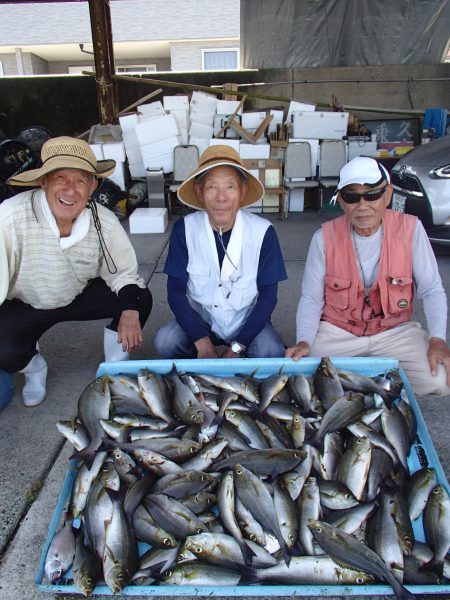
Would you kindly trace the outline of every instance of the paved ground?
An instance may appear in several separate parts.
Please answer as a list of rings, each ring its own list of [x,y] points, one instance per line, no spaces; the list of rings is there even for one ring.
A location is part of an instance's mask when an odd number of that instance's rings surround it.
[[[0,584],[0,600],[36,600],[56,598],[53,594],[43,593],[35,587],[34,580],[42,547],[67,467],[71,449],[63,440],[55,426],[56,421],[75,416],[78,398],[85,385],[94,378],[98,365],[102,360],[102,331],[106,321],[89,324],[72,323],[57,325],[42,338],[41,348],[49,364],[48,393],[46,401],[39,407],[28,409],[22,405],[19,392],[23,382],[20,374],[16,378],[17,389],[14,399],[0,414]],[[290,216],[285,222],[273,215],[271,219],[279,235],[287,268],[289,279],[280,285],[279,302],[274,314],[274,323],[282,333],[287,344],[295,342],[295,315],[299,292],[299,284],[311,235],[324,218],[312,210]],[[154,297],[154,309],[145,329],[145,342],[143,348],[135,355],[136,359],[156,359],[151,339],[156,327],[172,316],[166,302],[165,286],[166,278],[162,272],[170,229],[175,220],[171,220],[165,234],[131,235],[138,256],[141,275],[146,278]],[[450,443],[448,437],[450,418],[448,407],[449,398],[433,398],[419,401],[430,434],[447,477],[450,473]],[[450,298],[450,256],[448,251],[442,249],[437,251],[442,278]],[[418,318],[423,322],[423,314],[418,310]]]

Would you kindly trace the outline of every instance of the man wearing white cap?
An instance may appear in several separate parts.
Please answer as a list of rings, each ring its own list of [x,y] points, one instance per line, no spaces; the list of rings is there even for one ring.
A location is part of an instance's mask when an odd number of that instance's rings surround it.
[[[164,271],[168,276],[168,302],[176,318],[160,328],[154,339],[155,349],[162,358],[194,358],[283,357],[285,349],[282,339],[270,322],[271,315],[276,305],[278,282],[287,278],[286,272],[276,233],[270,222],[243,209],[263,197],[264,189],[260,181],[245,168],[238,153],[225,144],[209,147],[202,155],[198,166],[178,189],[178,197],[184,204],[198,210],[177,221],[172,231],[167,259]],[[226,345],[225,351],[220,355],[217,348]]]
[[[125,231],[112,211],[89,200],[97,185],[97,178],[105,178],[115,170],[115,160],[98,161],[89,145],[80,139],[63,136],[48,140],[41,149],[42,167],[14,175],[8,183],[12,185],[34,187],[0,203],[0,369],[8,373],[21,372],[26,376],[21,398],[26,406],[36,406],[44,400],[46,393],[47,364],[37,345],[42,334],[60,321],[84,321],[111,318],[111,322],[104,330],[104,351],[106,361],[126,360],[131,350],[142,344],[142,329],[152,309],[152,296],[138,272],[136,255]]]
[[[308,254],[297,313],[297,344],[286,350],[286,356],[298,360],[305,356],[369,356],[392,357],[400,361],[416,394],[450,394],[450,351],[446,343],[447,301],[432,248],[421,222],[415,217],[387,209],[393,195],[389,175],[382,165],[367,157],[356,157],[341,169],[336,198],[345,214],[324,224],[313,236]],[[429,332],[412,319],[414,293],[422,301]]]

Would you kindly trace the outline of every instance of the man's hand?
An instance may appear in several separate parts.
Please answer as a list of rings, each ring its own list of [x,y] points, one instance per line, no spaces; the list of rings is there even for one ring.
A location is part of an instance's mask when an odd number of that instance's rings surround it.
[[[439,364],[443,365],[447,373],[447,385],[450,386],[450,350],[445,341],[440,338],[432,337],[430,340],[427,355],[433,376],[437,375],[437,369]]]
[[[217,351],[211,340],[208,336],[204,336],[206,337],[201,338],[194,343],[197,350],[197,358],[220,358]]]
[[[221,358],[242,358],[242,353],[240,354],[238,354],[232,351],[230,347],[227,347],[222,354]]]
[[[135,310],[126,310],[122,312],[119,322],[118,329],[118,342],[122,344],[122,350],[125,352],[138,348],[142,345],[143,339],[142,331],[139,319],[139,312]]]
[[[287,348],[285,352],[285,357],[292,358],[295,362],[299,361],[303,357],[309,355],[310,349],[310,345],[306,342],[302,341],[291,347]]]

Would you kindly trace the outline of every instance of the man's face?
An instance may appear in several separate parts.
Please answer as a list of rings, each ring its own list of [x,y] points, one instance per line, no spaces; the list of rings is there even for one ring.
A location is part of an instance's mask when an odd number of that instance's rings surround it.
[[[212,226],[226,231],[232,228],[241,203],[247,192],[247,185],[233,167],[227,166],[220,166],[214,168],[207,172],[195,186],[198,197],[202,200]]]
[[[91,195],[97,186],[97,182],[92,174],[79,169],[60,169],[50,173],[42,178],[40,183],[41,187],[45,192],[50,209],[62,234],[66,235],[70,234],[71,229],[73,222],[80,214],[86,206]]]
[[[391,185],[383,181],[380,186],[374,187],[358,184],[352,184],[345,187],[342,192],[347,192],[361,194],[368,192],[375,193],[379,191],[384,191],[378,200],[366,200],[362,196],[358,202],[353,204],[345,202],[340,192],[338,198],[339,203],[345,214],[353,226],[356,233],[362,236],[369,236],[376,232],[381,224],[384,213],[391,200],[393,190]]]

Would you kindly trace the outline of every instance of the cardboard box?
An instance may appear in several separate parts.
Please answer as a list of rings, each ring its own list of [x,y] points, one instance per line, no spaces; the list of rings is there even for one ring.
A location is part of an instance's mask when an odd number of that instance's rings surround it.
[[[136,208],[130,216],[129,219],[129,226],[130,234],[157,233],[164,233],[166,229],[168,221],[168,212],[166,208],[145,208]]]
[[[168,115],[159,117],[138,123],[135,127],[136,134],[140,145],[141,146],[175,136],[179,134],[178,127],[174,116],[170,114]]]
[[[125,160],[125,147],[123,141],[120,142],[108,143],[103,144],[103,154],[105,159],[112,159],[119,163],[123,163]]]
[[[169,111],[178,110],[180,109],[189,111],[189,97],[186,95],[173,95],[169,96],[163,96],[163,104],[164,110]]]
[[[297,138],[339,140],[347,135],[347,131],[349,112],[331,112],[307,111],[305,112],[296,112],[292,114],[293,128],[293,137]]]
[[[241,143],[239,151],[241,158],[246,159],[270,159],[270,144],[265,143],[263,144],[249,144]]]

